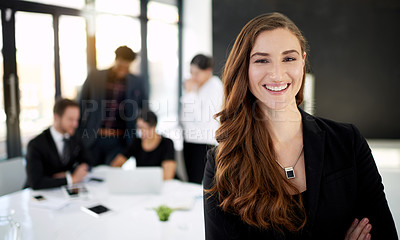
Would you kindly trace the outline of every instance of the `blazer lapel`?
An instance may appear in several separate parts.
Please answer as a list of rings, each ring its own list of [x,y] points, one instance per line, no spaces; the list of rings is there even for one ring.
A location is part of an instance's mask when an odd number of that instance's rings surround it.
[[[315,121],[314,117],[300,109],[302,115],[303,131],[303,137],[304,153],[306,170],[306,183],[307,187],[306,204],[308,207],[308,220],[311,229],[315,221],[316,214],[318,207],[320,189],[324,158],[325,132],[321,130]]]

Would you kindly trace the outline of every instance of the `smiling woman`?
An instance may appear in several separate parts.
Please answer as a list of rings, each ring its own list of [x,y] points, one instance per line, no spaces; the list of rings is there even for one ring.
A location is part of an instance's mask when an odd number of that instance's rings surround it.
[[[382,181],[367,143],[355,126],[315,117],[302,110],[299,106],[303,101],[303,95],[306,71],[307,47],[305,39],[295,24],[285,16],[279,13],[271,13],[258,16],[247,23],[238,36],[226,62],[223,75],[224,91],[224,103],[221,111],[217,115],[221,124],[215,135],[219,145],[208,153],[203,185],[205,190],[204,202],[206,239],[366,239],[398,239],[393,219],[384,194]]]
[[[283,29],[278,29],[270,31],[264,31],[259,35],[251,52],[251,56],[249,66],[249,78],[250,90],[256,98],[260,100],[264,106],[273,109],[278,109],[285,108],[289,105],[296,109],[297,107],[295,97],[299,91],[303,81],[306,54],[302,49],[299,42],[294,34],[287,30]]]

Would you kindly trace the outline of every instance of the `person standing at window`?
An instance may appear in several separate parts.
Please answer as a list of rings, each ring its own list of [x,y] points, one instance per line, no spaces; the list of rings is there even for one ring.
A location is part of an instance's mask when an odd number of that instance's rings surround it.
[[[81,109],[81,116],[79,130],[83,142],[93,156],[95,165],[104,164],[109,165],[116,155],[125,148],[135,134],[136,122],[136,118],[139,110],[143,108],[148,95],[145,89],[144,82],[138,77],[128,72],[129,68],[136,57],[136,53],[126,46],[121,46],[116,49],[115,53],[116,55],[114,65],[109,69],[91,72],[88,76],[82,88],[79,102]]]
[[[214,119],[214,115],[221,110],[223,95],[223,89],[221,81],[217,76],[213,76],[213,58],[198,53],[192,60],[190,64],[190,68],[191,78],[184,83],[185,90],[181,99],[182,109],[181,121],[183,126],[184,140],[183,153],[184,151],[184,160],[189,182],[200,183],[202,182],[205,164],[205,157],[208,150],[217,144],[215,137],[215,132],[219,126],[218,121]]]

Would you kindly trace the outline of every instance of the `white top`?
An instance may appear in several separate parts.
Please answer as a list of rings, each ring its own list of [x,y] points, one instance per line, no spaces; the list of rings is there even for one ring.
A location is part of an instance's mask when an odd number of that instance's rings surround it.
[[[181,99],[182,109],[181,120],[183,125],[184,135],[184,140],[191,143],[206,144],[216,145],[218,143],[215,139],[215,132],[219,127],[220,125],[218,121],[213,118],[215,114],[221,111],[223,99],[223,85],[221,80],[217,76],[213,76],[197,91],[185,92]]]

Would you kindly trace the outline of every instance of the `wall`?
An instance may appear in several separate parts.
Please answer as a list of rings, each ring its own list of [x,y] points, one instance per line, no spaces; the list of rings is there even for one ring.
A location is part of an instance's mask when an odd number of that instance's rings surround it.
[[[213,10],[213,54],[217,64],[217,70],[219,74],[237,35],[245,24],[252,18],[263,13],[275,11],[282,12],[294,21],[304,33],[310,46],[309,58],[312,72],[315,78],[315,115],[332,119],[338,121],[354,123],[365,137],[370,138],[400,139],[400,110],[398,97],[400,89],[400,49],[399,45],[400,33],[400,1],[396,0],[342,0],[338,1],[318,0],[271,0],[267,1],[251,0],[214,0],[212,4]]]

